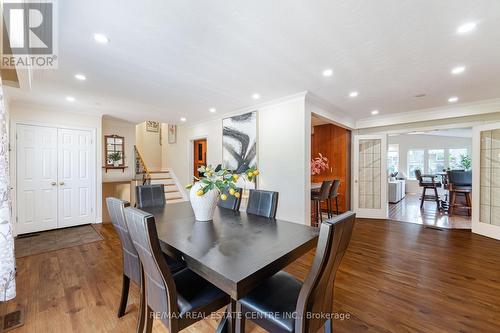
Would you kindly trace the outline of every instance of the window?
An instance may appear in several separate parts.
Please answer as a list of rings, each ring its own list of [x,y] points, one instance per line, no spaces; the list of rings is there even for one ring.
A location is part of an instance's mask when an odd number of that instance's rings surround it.
[[[461,163],[462,157],[468,155],[468,153],[467,149],[449,149],[449,166],[450,170],[464,169],[464,168]]]
[[[424,173],[424,150],[409,150],[407,154],[408,171],[407,175],[409,179],[416,179],[415,174],[415,170],[420,170]]]
[[[446,169],[445,166],[445,153],[444,149],[430,149],[432,150],[428,150],[428,168],[427,173],[432,174],[436,174],[442,172]]]
[[[399,144],[389,144],[388,147],[388,160],[387,164],[388,168],[388,173],[390,174],[399,171]]]

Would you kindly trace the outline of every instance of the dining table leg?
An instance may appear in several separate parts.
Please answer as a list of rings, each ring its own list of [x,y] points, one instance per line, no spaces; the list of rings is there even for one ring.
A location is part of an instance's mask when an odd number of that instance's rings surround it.
[[[227,306],[223,316],[216,330],[217,333],[237,333],[242,332],[240,325],[237,325],[237,317],[239,314],[237,310],[237,301],[232,298],[230,304]]]

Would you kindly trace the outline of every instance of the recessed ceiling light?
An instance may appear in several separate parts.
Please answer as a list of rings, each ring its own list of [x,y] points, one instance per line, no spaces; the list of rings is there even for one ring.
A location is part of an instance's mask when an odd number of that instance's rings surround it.
[[[357,91],[354,91],[350,93],[349,96],[349,97],[353,98],[358,96],[359,95]]]
[[[477,23],[473,22],[469,22],[459,26],[457,29],[457,33],[460,34],[464,34],[472,31],[476,29],[477,25]]]
[[[86,76],[82,74],[76,74],[75,77],[76,79],[82,81],[86,80]]]
[[[105,35],[100,33],[95,33],[94,36],[94,40],[99,43],[104,44],[108,43],[109,42],[109,38]]]
[[[71,96],[67,96],[66,99],[68,102],[74,102],[75,100],[75,98]]]
[[[216,109],[215,108],[211,108],[210,107],[209,112],[214,113],[216,112]]]
[[[180,121],[185,122],[186,122],[187,119],[185,117],[181,117],[180,120]]]
[[[325,69],[322,74],[324,75],[322,76],[329,77],[333,75],[333,70],[331,69]]]
[[[372,115],[376,115],[380,112],[378,110],[374,110],[372,111],[371,112]]]
[[[260,99],[260,94],[256,93],[255,92],[252,96],[252,98],[256,100],[259,99]]]
[[[458,101],[458,97],[454,96],[452,98],[451,96],[448,100],[448,102],[453,103],[457,102]]]
[[[454,68],[453,68],[451,72],[451,73],[455,75],[460,74],[464,72],[466,68],[465,66],[458,66]]]

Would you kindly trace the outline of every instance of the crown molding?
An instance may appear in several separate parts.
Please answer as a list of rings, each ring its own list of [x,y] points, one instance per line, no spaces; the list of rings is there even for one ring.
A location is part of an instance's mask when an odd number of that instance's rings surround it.
[[[306,97],[306,102],[310,103],[320,109],[312,109],[311,112],[319,116],[324,119],[334,123],[342,127],[350,129],[354,129],[356,124],[356,119],[350,116],[344,111],[332,104],[326,100],[310,92],[307,92]]]
[[[356,121],[356,128],[359,129],[374,127],[378,127],[411,123],[436,120],[469,116],[492,113],[500,112],[500,98],[492,99],[469,103],[457,104],[444,107],[440,107],[424,109],[387,115],[383,116],[375,116],[367,118],[363,118]]]

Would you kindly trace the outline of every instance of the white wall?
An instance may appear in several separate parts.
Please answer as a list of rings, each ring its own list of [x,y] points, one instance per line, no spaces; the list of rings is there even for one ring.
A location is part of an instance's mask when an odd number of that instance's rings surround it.
[[[102,185],[102,153],[101,149],[102,143],[102,121],[100,116],[73,113],[63,109],[46,108],[35,105],[18,104],[11,101],[10,110],[10,134],[11,150],[10,157],[11,179],[11,186],[14,188],[12,193],[13,213],[13,220],[15,221],[17,212],[16,203],[16,148],[15,144],[16,126],[17,123],[81,129],[89,129],[95,132],[96,152],[96,182],[95,186],[96,192],[96,200],[95,204],[96,210],[96,214],[95,223],[102,223],[102,193],[101,189]]]
[[[306,135],[306,131],[310,128],[310,120],[306,114],[304,104],[304,93],[272,103],[244,109],[226,115],[223,117],[258,110],[258,167],[261,173],[258,179],[258,187],[262,189],[278,191],[280,196],[278,205],[277,218],[294,222],[308,224],[310,219],[309,206],[309,199],[306,194],[309,183],[309,155],[310,135]],[[222,116],[216,119],[191,126],[183,125],[178,127],[177,144],[165,144],[163,154],[166,158],[166,166],[173,169],[180,182],[184,185],[190,183],[192,179],[192,141],[201,138],[207,138],[207,163],[215,166],[222,162]]]
[[[388,144],[399,144],[399,170],[404,172],[409,177],[407,170],[407,154],[408,150],[417,149],[424,149],[422,150],[434,149],[467,148],[470,156],[472,155],[472,138],[455,137],[432,135],[414,135],[405,134],[401,135],[388,137]],[[406,193],[416,193],[421,191],[418,186],[418,182],[415,180],[407,180]],[[425,165],[427,166],[428,161],[427,152],[425,154]]]
[[[101,149],[102,158],[104,159],[105,146],[104,137],[106,135],[116,135],[124,137],[125,145],[125,166],[128,166],[122,173],[122,170],[115,170],[111,169],[106,172],[103,172],[102,178],[103,182],[120,181],[132,180],[134,177],[135,162],[134,157],[134,145],[136,141],[136,125],[113,117],[104,116],[102,119],[102,134],[103,140]]]
[[[144,122],[136,125],[136,144],[143,159],[146,165],[149,170],[160,170],[162,167],[162,147],[160,144],[160,132],[150,132],[146,130],[146,123]],[[168,135],[165,131],[162,135]]]

